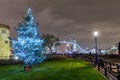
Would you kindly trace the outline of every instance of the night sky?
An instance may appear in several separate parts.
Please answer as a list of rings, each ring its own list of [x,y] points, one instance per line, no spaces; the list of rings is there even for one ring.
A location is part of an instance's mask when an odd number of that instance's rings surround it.
[[[71,36],[72,37],[76,38],[76,39],[81,47],[87,47],[91,48],[94,47],[94,40],[93,31],[97,30],[100,33],[98,37],[98,48],[107,48],[116,43],[120,41],[120,0],[31,0],[30,5],[32,9],[34,17],[36,22],[39,22],[39,30],[41,34],[44,34],[49,33],[59,37],[61,41],[62,40],[69,40]],[[28,7],[28,0],[0,0],[0,23],[9,25],[11,29],[11,36],[14,37],[16,36],[16,32],[14,28],[15,27],[17,27],[18,23],[22,21],[22,17],[24,16]]]

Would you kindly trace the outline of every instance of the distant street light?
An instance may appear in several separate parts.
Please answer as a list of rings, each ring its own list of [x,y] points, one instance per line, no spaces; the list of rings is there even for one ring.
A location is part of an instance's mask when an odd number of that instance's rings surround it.
[[[65,45],[68,47],[69,47],[69,44]]]
[[[69,52],[69,46],[71,45],[67,44],[66,47],[67,45],[67,49]]]
[[[94,62],[94,66],[95,68],[96,64],[98,64],[98,52],[97,43],[98,31],[96,31],[92,34],[94,34],[95,40],[95,58]]]

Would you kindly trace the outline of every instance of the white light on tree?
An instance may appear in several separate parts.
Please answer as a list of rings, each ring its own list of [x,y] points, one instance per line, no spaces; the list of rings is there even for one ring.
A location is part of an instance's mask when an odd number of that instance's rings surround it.
[[[24,62],[24,65],[31,65],[35,63],[38,63],[43,61],[45,57],[43,53],[44,49],[43,45],[42,47],[43,42],[43,38],[42,40],[39,35],[38,30],[37,24],[34,23],[34,17],[32,16],[32,12],[30,8],[28,8],[27,13],[28,14],[24,17],[24,21],[17,26],[19,27],[15,30],[17,30],[17,39],[12,40],[12,45],[13,53],[20,59]]]
[[[16,60],[20,59],[16,56],[13,58]]]

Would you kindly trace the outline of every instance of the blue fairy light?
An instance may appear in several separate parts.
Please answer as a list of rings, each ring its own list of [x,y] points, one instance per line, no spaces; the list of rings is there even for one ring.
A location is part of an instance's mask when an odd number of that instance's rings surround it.
[[[28,8],[27,13],[28,14],[24,17],[24,21],[18,25],[17,32],[17,38],[16,40],[12,40],[12,45],[13,53],[17,56],[18,56],[19,59],[23,60],[24,64],[27,65],[31,65],[35,63],[41,62],[45,59],[45,55],[43,54],[44,50],[44,47],[42,45],[44,41],[39,37],[37,25],[34,23],[34,17],[32,16],[32,12],[30,8]]]

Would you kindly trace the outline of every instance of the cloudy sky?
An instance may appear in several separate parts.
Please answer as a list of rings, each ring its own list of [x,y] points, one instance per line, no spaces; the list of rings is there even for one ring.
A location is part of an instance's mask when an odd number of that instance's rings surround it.
[[[76,38],[76,39],[81,47],[90,47],[90,48],[94,47],[94,40],[93,31],[99,31],[98,42],[98,47],[101,48],[107,48],[111,46],[111,45],[120,41],[120,0],[31,0],[30,3],[33,13],[36,22],[39,22],[39,30],[41,34],[49,33],[54,34],[54,35],[59,37],[62,40],[69,40],[71,36],[72,37]],[[15,37],[16,32],[13,27],[17,27],[18,23],[22,21],[22,18],[25,14],[28,7],[28,4],[29,0],[0,0],[0,23],[9,25],[11,29],[11,36],[14,37]]]

